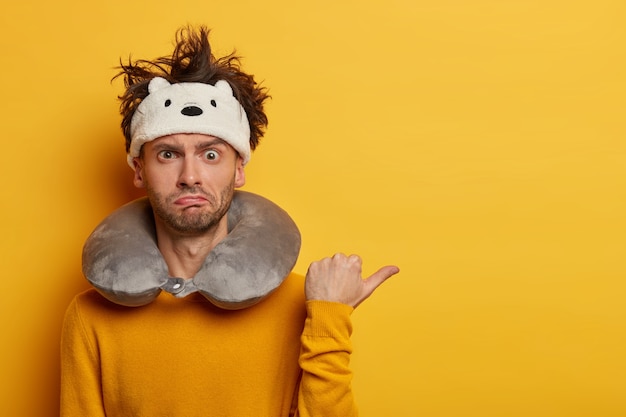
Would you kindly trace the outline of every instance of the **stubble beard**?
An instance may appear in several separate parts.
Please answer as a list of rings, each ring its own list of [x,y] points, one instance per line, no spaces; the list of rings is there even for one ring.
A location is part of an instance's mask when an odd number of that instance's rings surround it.
[[[222,190],[218,196],[206,192],[198,187],[189,187],[174,195],[165,196],[157,192],[148,185],[146,188],[146,192],[153,209],[155,216],[162,220],[164,224],[176,232],[185,235],[196,235],[205,233],[214,228],[227,213],[234,194],[234,181]],[[175,212],[168,208],[174,206],[174,202],[183,194],[198,194],[205,198],[209,203],[210,209],[194,211],[183,210],[182,212]]]

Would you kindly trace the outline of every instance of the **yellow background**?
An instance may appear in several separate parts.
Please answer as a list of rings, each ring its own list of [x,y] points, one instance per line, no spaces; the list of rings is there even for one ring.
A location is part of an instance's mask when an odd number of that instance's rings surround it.
[[[366,274],[387,263],[397,263],[403,270],[354,312],[354,387],[363,417],[626,416],[626,142],[626,4],[622,1],[479,0],[249,1],[99,1],[11,1],[0,14],[0,67],[2,72],[1,245],[2,319],[0,415],[13,417],[54,416],[58,407],[58,337],[63,313],[73,294],[87,287],[79,266],[83,241],[103,216],[136,196],[125,161],[116,100],[122,84],[109,82],[120,57],[152,58],[170,52],[174,30],[186,23],[209,25],[218,54],[236,50],[245,57],[244,66],[271,89],[269,132],[248,167],[246,189],[269,197],[291,213],[303,232],[303,246],[296,270],[304,273],[309,262],[337,251],[362,254]]]

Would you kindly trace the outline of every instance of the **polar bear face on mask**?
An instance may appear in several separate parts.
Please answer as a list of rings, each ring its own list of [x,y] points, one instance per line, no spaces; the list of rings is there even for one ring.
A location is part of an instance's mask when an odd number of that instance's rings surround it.
[[[138,156],[143,144],[163,136],[181,133],[194,133],[211,135],[220,138],[232,146],[242,156],[245,165],[250,159],[250,129],[247,117],[243,108],[234,96],[230,84],[224,80],[219,80],[214,86],[206,83],[178,83],[172,84],[160,77],[155,77],[150,82],[148,88],[149,94],[138,106],[131,123],[131,143],[127,157],[129,165],[133,168],[132,159]]]

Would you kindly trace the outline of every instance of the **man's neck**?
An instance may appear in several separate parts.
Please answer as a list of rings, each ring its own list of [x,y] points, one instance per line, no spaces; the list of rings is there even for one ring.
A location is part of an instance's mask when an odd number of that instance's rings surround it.
[[[158,247],[168,267],[169,276],[188,279],[193,278],[202,266],[207,256],[213,249],[228,234],[226,217],[225,215],[221,222],[208,231],[200,235],[185,235],[174,232],[165,225],[157,220],[156,225]]]

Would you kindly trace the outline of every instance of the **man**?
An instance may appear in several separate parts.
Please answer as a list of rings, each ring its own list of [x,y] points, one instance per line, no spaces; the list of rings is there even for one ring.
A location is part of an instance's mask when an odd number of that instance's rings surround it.
[[[236,233],[229,228],[229,213],[237,188],[245,185],[245,167],[268,122],[262,108],[267,96],[251,76],[240,71],[236,57],[213,58],[208,40],[208,30],[202,26],[199,30],[181,29],[173,56],[121,65],[127,88],[121,106],[129,163],[134,170],[134,185],[145,189],[154,217],[153,225],[159,253],[175,286],[188,285],[193,289],[177,296],[160,290],[170,284],[159,286],[155,295],[136,303],[119,302],[119,288],[136,279],[133,273],[108,287],[104,284],[78,295],[69,306],[63,328],[62,351],[61,417],[167,416],[172,417],[216,416],[295,416],[346,417],[358,415],[351,389],[350,352],[351,312],[385,280],[399,271],[395,266],[384,267],[367,279],[361,279],[361,258],[339,254],[311,264],[303,286],[302,277],[290,272],[276,287],[231,308],[196,289],[204,284],[197,279],[213,252]],[[244,241],[238,244],[241,263],[250,249]],[[256,290],[258,274],[249,285]],[[170,111],[181,103],[180,111]]]

